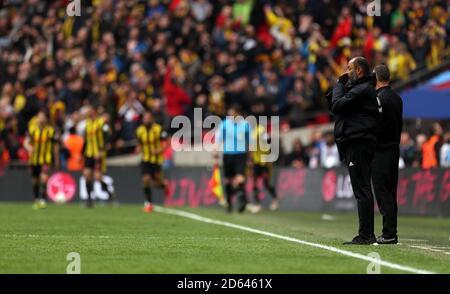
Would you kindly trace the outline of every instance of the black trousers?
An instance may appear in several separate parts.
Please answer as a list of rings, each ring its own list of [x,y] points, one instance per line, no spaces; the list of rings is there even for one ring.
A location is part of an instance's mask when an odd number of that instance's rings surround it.
[[[397,203],[397,196],[398,174],[399,170],[398,166],[399,158],[399,148],[395,147],[387,150],[376,150],[372,164],[372,174],[373,188],[380,212],[383,218],[383,228],[382,233],[384,237],[391,238],[395,237],[397,234],[397,214],[398,210]]]
[[[374,143],[369,140],[355,140],[348,144],[344,152],[344,161],[347,165],[352,184],[353,192],[357,201],[358,214],[359,220],[359,236],[367,239],[373,237],[374,237],[374,201],[371,186],[371,165],[374,155]]]

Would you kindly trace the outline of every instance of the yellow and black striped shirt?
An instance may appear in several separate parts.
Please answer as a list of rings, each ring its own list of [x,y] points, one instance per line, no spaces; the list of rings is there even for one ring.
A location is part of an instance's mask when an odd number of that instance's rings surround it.
[[[162,126],[154,122],[149,128],[144,125],[139,126],[136,132],[136,135],[140,145],[141,145],[142,159],[143,162],[151,163],[161,165],[163,164],[163,152],[161,144],[163,140],[167,138],[167,133],[163,130]]]
[[[266,166],[270,165],[269,163],[263,160],[263,155],[267,155],[270,154],[270,149],[266,151],[262,149],[261,143],[260,140],[266,143],[267,145],[267,133],[265,127],[258,125],[253,131],[252,136],[254,141],[256,145],[256,150],[252,152],[252,158],[253,162],[255,165]]]
[[[86,120],[85,133],[85,138],[84,155],[87,157],[98,157],[101,152],[105,153],[105,135],[108,131],[108,127],[105,123],[103,119],[98,118],[93,120],[89,119]]]
[[[46,126],[42,128],[36,127],[30,128],[29,136],[30,143],[33,147],[31,154],[30,161],[31,165],[48,165],[52,164],[53,160],[54,144],[58,143],[57,142],[57,138],[55,130],[52,126]]]

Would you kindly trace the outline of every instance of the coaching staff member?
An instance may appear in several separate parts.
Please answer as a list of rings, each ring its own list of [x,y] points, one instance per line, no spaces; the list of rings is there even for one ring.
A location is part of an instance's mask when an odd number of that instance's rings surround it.
[[[390,79],[390,73],[387,65],[379,65],[375,67],[376,80],[377,79],[376,89],[379,101],[382,107],[382,127],[377,137],[378,141],[372,165],[372,177],[374,193],[383,219],[383,228],[382,235],[377,238],[377,243],[382,244],[395,244],[398,242],[397,235],[397,189],[398,179],[399,153],[399,147],[403,121],[402,117],[403,105],[401,97],[396,93],[392,89],[389,85]]]
[[[347,73],[340,77],[332,92],[330,104],[330,108],[335,117],[335,126],[334,133],[339,152],[341,157],[348,168],[354,194],[357,201],[359,220],[359,231],[357,236],[351,241],[343,244],[371,244],[376,242],[374,234],[374,202],[371,187],[371,164],[373,159],[376,141],[376,136],[380,123],[380,117],[377,100],[374,77],[370,74],[368,61],[361,56],[351,59],[348,65]]]

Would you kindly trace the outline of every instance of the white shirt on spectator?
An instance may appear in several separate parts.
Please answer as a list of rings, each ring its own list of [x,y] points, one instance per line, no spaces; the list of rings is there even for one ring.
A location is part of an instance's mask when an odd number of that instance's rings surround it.
[[[339,153],[336,144],[329,146],[325,143],[322,143],[320,149],[320,163],[321,167],[328,168],[336,167],[340,165]]]
[[[136,121],[140,118],[138,117],[145,112],[145,110],[139,101],[136,100],[131,103],[127,101],[119,110],[119,115],[123,117],[126,122],[131,122]]]
[[[440,150],[440,163],[441,167],[450,167],[450,143],[446,143],[444,144],[443,144]]]

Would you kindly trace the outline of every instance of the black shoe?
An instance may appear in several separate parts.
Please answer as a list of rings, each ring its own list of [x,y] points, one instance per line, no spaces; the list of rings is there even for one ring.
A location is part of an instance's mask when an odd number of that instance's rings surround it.
[[[375,243],[378,241],[374,238],[376,237],[372,237],[368,239],[366,238],[364,238],[358,235],[359,236],[354,237],[352,241],[342,243],[344,244],[342,245],[370,245]]]
[[[85,207],[88,208],[93,208],[93,201],[91,200],[87,200],[85,204]]]
[[[392,237],[388,237],[380,236],[376,238],[377,243],[380,244],[397,244],[398,242],[398,237],[396,236]]]
[[[238,211],[240,213],[242,213],[246,211],[247,203],[243,203],[239,206]]]
[[[239,214],[240,213],[246,212],[245,211],[247,207],[248,202],[245,196],[242,192],[238,192],[236,195],[237,198],[239,203],[238,210]]]
[[[241,213],[245,212],[247,207],[248,202],[244,200],[240,200],[240,203],[238,208],[238,212]]]

